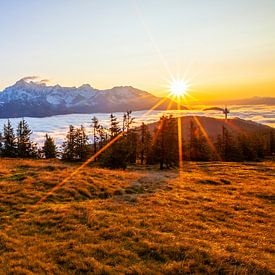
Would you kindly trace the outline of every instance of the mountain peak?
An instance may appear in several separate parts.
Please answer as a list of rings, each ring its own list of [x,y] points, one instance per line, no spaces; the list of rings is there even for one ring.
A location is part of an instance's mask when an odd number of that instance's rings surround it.
[[[63,114],[80,113],[99,113],[123,112],[130,110],[136,111],[149,109],[157,103],[161,99],[151,94],[135,88],[131,86],[119,86],[111,89],[101,90],[94,89],[88,84],[84,84],[79,87],[63,87],[58,84],[54,86],[48,86],[42,81],[38,81],[33,77],[29,77],[18,80],[14,85],[7,88],[0,94],[0,118],[15,117],[40,117]],[[174,101],[168,106],[169,101],[164,103],[157,108],[164,109],[171,105],[171,109],[177,107]]]

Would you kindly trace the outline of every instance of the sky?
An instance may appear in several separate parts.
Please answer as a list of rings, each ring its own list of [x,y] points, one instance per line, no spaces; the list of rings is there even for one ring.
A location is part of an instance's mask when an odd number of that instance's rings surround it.
[[[0,90],[15,83],[18,79],[28,76],[38,76],[44,79],[49,79],[49,84],[59,84],[65,86],[79,86],[85,83],[99,89],[106,89],[115,86],[133,86],[160,96],[166,95],[171,78],[182,79],[190,83],[189,93],[195,101],[219,99],[245,98],[255,96],[275,96],[275,0],[114,0],[0,0]]]

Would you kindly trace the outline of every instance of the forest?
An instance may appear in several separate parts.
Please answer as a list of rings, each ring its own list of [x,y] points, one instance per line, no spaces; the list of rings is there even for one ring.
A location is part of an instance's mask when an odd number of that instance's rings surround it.
[[[82,162],[97,154],[95,161],[99,166],[116,169],[124,169],[130,164],[150,165],[158,164],[160,169],[177,167],[179,164],[179,149],[182,152],[183,160],[192,161],[258,161],[275,154],[275,142],[274,131],[271,130],[268,134],[250,134],[245,132],[234,136],[225,126],[221,126],[221,133],[215,137],[210,138],[191,120],[189,127],[184,131],[188,131],[188,139],[184,139],[179,135],[178,130],[177,118],[171,116],[163,115],[153,128],[143,122],[139,127],[134,126],[134,118],[131,111],[126,111],[121,122],[114,114],[110,115],[109,127],[104,127],[95,115],[91,120],[91,126],[92,135],[89,139],[85,128],[82,125],[78,128],[70,124],[66,138],[61,147],[56,146],[54,139],[50,135],[46,134],[44,143],[41,149],[31,138],[32,132],[26,120],[22,119],[18,124],[15,131],[9,119],[4,126],[2,134],[0,131],[0,157],[23,158],[43,158],[48,159],[55,158],[59,158],[65,161],[76,162]]]

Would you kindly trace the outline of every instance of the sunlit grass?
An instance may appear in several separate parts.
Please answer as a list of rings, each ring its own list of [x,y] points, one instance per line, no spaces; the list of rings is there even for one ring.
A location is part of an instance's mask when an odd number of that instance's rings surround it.
[[[62,179],[71,174],[77,166],[57,161],[1,160],[0,194],[1,222],[0,245],[1,257],[0,268],[3,273],[48,273],[63,274],[93,272],[101,274],[126,273],[162,273],[173,274],[181,272],[202,273],[269,273],[274,272],[274,247],[272,243],[272,203],[274,203],[274,163],[269,162],[253,164],[215,163],[185,163],[180,180],[177,169],[160,172],[152,166],[149,170],[139,167],[134,167],[128,171],[113,171],[86,166],[63,186],[45,200],[32,211],[18,219],[18,216],[36,202]]]

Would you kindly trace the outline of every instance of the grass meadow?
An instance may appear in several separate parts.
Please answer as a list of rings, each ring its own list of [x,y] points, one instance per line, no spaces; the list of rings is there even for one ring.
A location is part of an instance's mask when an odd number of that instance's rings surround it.
[[[66,163],[56,160],[36,160],[0,159],[0,274],[153,274],[188,274],[192,273],[241,274],[274,274],[275,268],[274,228],[275,162],[243,163],[208,163],[190,162],[184,163],[184,170],[180,176],[178,170],[159,171],[156,167],[147,167],[135,166],[125,170],[109,170],[88,166],[39,204],[36,203],[55,186],[72,173],[80,165]]]

